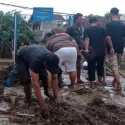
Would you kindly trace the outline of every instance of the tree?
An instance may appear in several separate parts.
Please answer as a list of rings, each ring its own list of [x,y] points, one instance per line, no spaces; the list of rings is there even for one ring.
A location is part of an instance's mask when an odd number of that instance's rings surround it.
[[[12,38],[12,29],[13,25],[12,27],[13,18],[12,14],[9,12],[4,14],[1,10],[0,13],[0,57],[5,57],[3,56],[7,57],[5,56],[10,56],[11,48],[12,50],[11,46],[11,42],[10,42]]]
[[[11,57],[12,45],[14,30],[14,14],[11,12],[3,13],[1,10],[0,12],[0,57],[6,58]],[[15,13],[17,16],[17,43],[18,47],[21,43],[25,43],[24,44],[32,41],[34,37],[34,34],[28,24],[21,15],[21,14],[17,12]]]
[[[17,39],[19,43],[22,43],[23,41],[24,44],[29,42],[33,42],[31,41],[34,40],[34,34],[31,28],[30,27],[30,26],[23,18],[20,14],[20,13],[15,14],[17,15]]]

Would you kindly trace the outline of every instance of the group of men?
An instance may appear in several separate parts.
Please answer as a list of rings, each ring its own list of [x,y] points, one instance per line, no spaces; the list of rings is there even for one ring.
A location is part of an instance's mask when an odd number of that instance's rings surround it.
[[[114,78],[113,82],[113,86],[117,93],[120,94],[121,94],[121,87],[119,71],[118,59],[123,53],[124,44],[123,39],[125,36],[125,25],[120,21],[119,10],[116,8],[112,8],[110,12],[111,18],[111,22],[107,23],[105,27],[100,27],[100,25],[98,25],[98,20],[95,18],[90,19],[90,28],[89,26],[86,30],[85,28],[84,35],[85,53],[87,53],[91,52],[90,56],[88,59],[88,76],[89,81],[94,82],[95,80],[95,71],[97,70],[98,81],[102,83],[104,83],[104,61],[106,56],[107,56],[110,62],[112,69]]]
[[[88,63],[88,81],[93,85],[97,79],[95,74],[97,70],[97,74],[99,83],[104,84],[104,66],[105,54],[109,55],[109,59],[111,60],[114,78],[113,85],[117,92],[121,94],[121,86],[119,73],[117,60],[117,56],[121,55],[123,51],[123,46],[122,39],[125,35],[125,27],[119,19],[119,10],[116,8],[112,8],[110,12],[112,18],[111,22],[106,25],[106,27],[101,27],[99,24],[99,20],[95,17],[90,18],[89,21],[90,25],[86,28],[84,27],[83,22],[83,14],[77,13],[74,17],[74,25],[67,28],[66,32],[62,32],[61,30],[55,29],[51,33],[47,34],[45,38],[46,44],[46,48],[39,45],[32,45],[21,48],[18,52],[16,58],[16,64],[15,68],[17,73],[21,80],[24,87],[25,97],[26,95],[26,100],[30,105],[31,101],[31,82],[32,82],[35,93],[42,112],[48,112],[48,107],[44,100],[43,96],[41,94],[40,85],[41,87],[40,81],[41,79],[45,95],[57,99],[59,95],[59,87],[61,88],[63,86],[62,82],[62,72],[68,73],[71,83],[69,87],[73,88],[75,85],[84,84],[84,82],[80,79],[81,67],[81,56],[84,56]],[[53,93],[49,92],[53,89]],[[5,84],[6,86],[6,81]]]

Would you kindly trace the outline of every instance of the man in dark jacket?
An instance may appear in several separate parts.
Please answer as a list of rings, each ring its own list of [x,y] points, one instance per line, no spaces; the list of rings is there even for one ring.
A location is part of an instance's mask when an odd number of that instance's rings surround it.
[[[59,65],[59,60],[57,56],[45,48],[38,45],[32,45],[30,46],[21,48],[18,52],[16,58],[16,66],[15,71],[16,69],[16,74],[18,75],[21,80],[24,87],[24,90],[27,102],[30,103],[31,101],[31,79],[32,81],[33,86],[35,93],[35,94],[38,100],[38,102],[40,106],[41,111],[46,112],[48,112],[48,107],[46,103],[45,103],[42,94],[41,96],[40,85],[40,80],[41,78],[44,88],[45,94],[49,96],[48,89],[48,78],[47,69],[52,75],[52,85],[54,98],[58,96],[58,82],[57,75],[59,70],[58,63]],[[13,82],[13,80],[9,80],[12,82]]]
[[[96,78],[95,77],[96,70],[97,71],[98,79],[99,82],[103,82],[104,72],[104,67],[105,51],[105,41],[106,35],[105,31],[103,27],[98,26],[98,19],[95,17],[91,17],[89,23],[90,21],[90,28],[89,26],[86,30],[85,28],[85,35],[84,33],[85,39],[85,52],[88,52],[88,60],[87,58],[88,64],[88,78],[90,82],[93,82],[91,83],[92,85],[94,81],[95,83]]]
[[[83,19],[82,20],[83,15],[80,13],[76,13],[78,14],[74,15],[74,25],[66,29],[68,30],[66,32],[75,39],[76,42],[80,50],[83,49],[84,34]],[[81,79],[80,78],[81,62],[80,64],[81,60],[81,56],[79,55],[78,54],[77,65],[77,83],[83,83]]]

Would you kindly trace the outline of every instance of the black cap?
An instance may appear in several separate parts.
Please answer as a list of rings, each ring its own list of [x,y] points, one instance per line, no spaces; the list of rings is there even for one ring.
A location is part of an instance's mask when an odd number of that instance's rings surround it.
[[[113,8],[111,8],[110,13],[112,15],[118,15],[119,13],[119,9],[115,7]]]

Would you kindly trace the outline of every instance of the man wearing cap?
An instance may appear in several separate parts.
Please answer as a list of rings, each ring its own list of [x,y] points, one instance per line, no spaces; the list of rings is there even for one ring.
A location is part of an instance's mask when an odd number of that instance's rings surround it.
[[[69,27],[68,27],[66,32],[75,39],[76,42],[80,50],[83,49],[84,34],[83,19],[83,15],[80,13],[78,13],[74,15],[74,22],[73,26]],[[81,56],[79,54],[77,61],[77,83],[83,83],[83,82],[80,78],[81,62],[80,64],[81,60]]]
[[[21,48],[18,52],[16,58],[16,68],[17,76],[19,76],[19,80],[20,78],[24,87],[25,97],[26,95],[26,100],[29,104],[31,101],[31,80],[32,82],[35,93],[36,96],[42,112],[48,112],[48,107],[44,100],[43,96],[41,95],[40,84],[40,80],[42,80],[42,84],[44,88],[44,93],[48,96],[49,96],[48,89],[48,76],[47,69],[52,75],[52,84],[53,94],[55,98],[58,96],[58,83],[57,76],[59,69],[58,65],[59,61],[58,57],[45,48],[38,45],[32,45],[30,46]],[[12,82],[11,79],[10,81]]]

